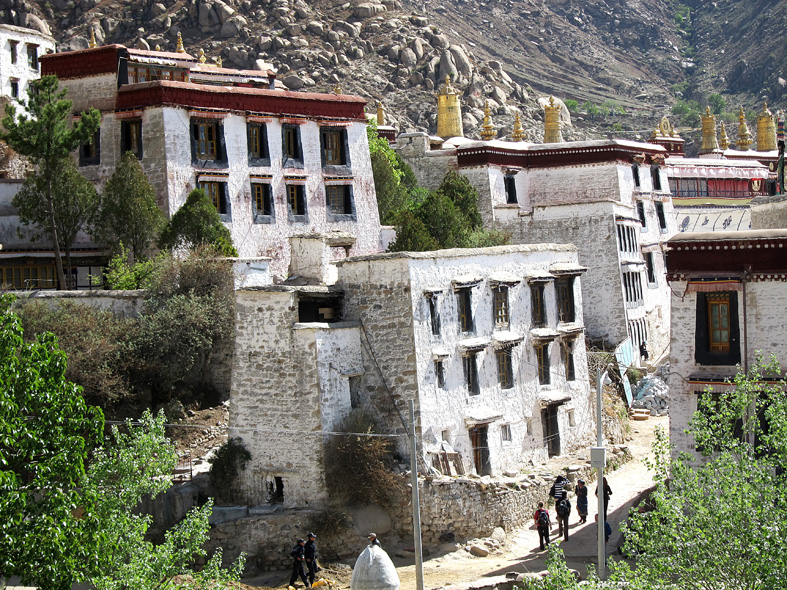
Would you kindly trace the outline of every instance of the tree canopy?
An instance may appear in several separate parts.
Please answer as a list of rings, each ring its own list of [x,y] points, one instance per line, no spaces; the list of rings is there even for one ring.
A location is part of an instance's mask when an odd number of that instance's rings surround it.
[[[211,203],[204,190],[197,188],[190,192],[184,205],[171,217],[160,238],[160,244],[162,248],[173,249],[183,248],[188,249],[208,245],[214,246],[225,256],[238,256],[237,250],[233,247],[230,231],[222,224],[220,216],[215,206]]]
[[[18,112],[15,104],[11,102],[6,105],[0,137],[17,152],[32,159],[44,181],[47,218],[41,224],[46,224],[55,252],[55,262],[60,288],[68,287],[62,265],[60,236],[58,232],[55,201],[56,195],[53,191],[53,183],[58,183],[55,167],[57,162],[65,158],[82,143],[90,143],[100,125],[101,115],[97,109],[92,108],[85,112],[72,125],[71,116],[72,101],[66,99],[66,90],[60,90],[56,76],[45,76],[29,83],[27,100],[22,102],[24,110]]]

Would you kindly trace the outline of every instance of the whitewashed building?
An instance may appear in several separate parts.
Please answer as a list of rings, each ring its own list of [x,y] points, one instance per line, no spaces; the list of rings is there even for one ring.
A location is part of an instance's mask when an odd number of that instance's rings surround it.
[[[709,387],[717,392],[732,386],[724,382],[735,375],[739,367],[745,371],[751,367],[760,352],[767,358],[774,353],[783,363],[787,356],[787,333],[784,328],[784,310],[787,305],[787,256],[787,229],[778,229],[724,232],[685,233],[674,236],[669,242],[668,277],[672,290],[671,352],[670,361],[670,440],[676,452],[695,452],[694,440],[686,431],[689,421],[697,409],[697,396]]]
[[[479,208],[486,228],[510,232],[513,243],[571,243],[578,247],[580,264],[590,269],[582,282],[585,325],[589,338],[617,346],[628,341],[636,358],[641,343],[647,343],[651,360],[666,352],[669,342],[669,288],[665,280],[664,250],[667,239],[676,232],[668,181],[664,171],[665,148],[655,144],[618,140],[602,140],[541,144],[495,140],[482,142],[453,137],[437,149],[430,149],[430,138],[425,134],[404,134],[397,139],[397,150],[413,168],[420,181],[433,189],[448,170],[455,169],[469,179],[479,193]]]
[[[27,98],[27,92],[30,81],[39,79],[41,75],[39,60],[41,56],[54,52],[56,45],[53,37],[35,30],[6,24],[0,24],[0,94],[14,101]]]
[[[365,100],[356,96],[288,91],[276,83],[273,72],[236,70],[213,65],[184,52],[140,51],[117,44],[42,57],[42,73],[57,75],[73,103],[74,116],[92,106],[102,111],[101,126],[92,143],[81,147],[78,160],[83,174],[100,185],[111,175],[124,152],[135,153],[157,193],[159,205],[168,217],[177,211],[193,188],[203,187],[219,211],[241,257],[271,257],[271,272],[276,280],[284,279],[289,265],[289,237],[316,232],[337,232],[355,237],[349,254],[362,254],[380,251],[380,227],[366,131]],[[335,247],[334,259],[348,255],[343,247]]]
[[[238,291],[236,343],[230,405],[230,436],[240,436],[253,456],[244,474],[243,487],[249,503],[281,502],[289,506],[322,503],[326,498],[322,460],[323,434],[332,432],[354,407],[376,413],[386,433],[405,434],[398,412],[406,413],[408,400],[415,401],[419,445],[428,463],[443,472],[499,475],[590,443],[592,424],[582,310],[581,268],[574,246],[549,244],[413,253],[392,253],[352,257],[337,262],[334,270],[324,252],[332,246],[332,236],[293,238],[293,262],[301,271],[283,284]],[[406,439],[401,437],[401,451],[406,452]]]

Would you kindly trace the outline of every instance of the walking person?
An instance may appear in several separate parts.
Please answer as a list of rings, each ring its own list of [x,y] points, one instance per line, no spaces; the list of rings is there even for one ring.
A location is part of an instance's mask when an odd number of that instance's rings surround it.
[[[305,553],[305,542],[303,538],[299,538],[291,552],[291,556],[294,558],[292,574],[290,580],[289,585],[293,587],[299,576],[307,589],[312,587],[308,580],[304,569]]]
[[[568,539],[569,518],[571,510],[571,505],[569,501],[567,492],[564,490],[562,493],[562,497],[557,501],[556,508],[559,531],[558,529],[558,539],[562,533],[564,536],[564,540],[567,541]]]
[[[549,536],[551,525],[549,513],[544,507],[544,503],[539,501],[538,508],[534,513],[535,524],[539,534],[540,550],[544,551],[545,545],[549,545]]]
[[[602,489],[603,499],[603,509],[604,519],[606,522],[607,518],[609,500],[612,492],[607,481],[607,477],[603,477],[601,485]],[[599,486],[597,486],[595,494],[598,498],[599,490]]]
[[[565,486],[569,483],[567,479],[562,475],[558,475],[555,480],[548,494],[557,502],[562,496],[563,491]]]
[[[304,554],[309,582],[310,586],[314,584],[315,577],[318,570],[317,563],[316,535],[311,531],[307,536],[307,541],[304,546]]]
[[[579,478],[575,492],[577,497],[576,501],[578,514],[580,518],[579,522],[581,524],[585,523],[588,515],[588,501],[587,496],[588,490],[584,480],[580,479]]]

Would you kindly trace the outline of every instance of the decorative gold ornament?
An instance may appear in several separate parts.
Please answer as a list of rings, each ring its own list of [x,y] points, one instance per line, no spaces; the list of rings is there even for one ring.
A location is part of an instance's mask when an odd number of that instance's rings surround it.
[[[482,129],[480,134],[482,139],[485,141],[489,141],[493,139],[497,136],[497,133],[493,126],[491,122],[490,107],[489,109],[488,101],[485,101],[484,106],[484,117]]]
[[[722,150],[727,150],[730,144],[728,136],[726,130],[723,120],[720,124],[721,128],[720,136],[720,140],[719,144]]]
[[[343,94],[343,90],[341,86],[338,84],[334,86],[332,91],[333,93],[334,94],[339,95]]]
[[[738,115],[739,123],[738,134],[736,144],[736,150],[745,151],[749,150],[752,143],[752,136],[747,125],[744,111],[742,106],[740,106]]]
[[[203,48],[199,48],[199,55],[198,59],[199,63],[204,64],[207,62],[207,59]]]
[[[450,77],[446,74],[444,86],[437,95],[438,107],[437,135],[444,139],[452,137],[463,137],[463,130],[461,109],[461,105],[458,90],[452,86]]]
[[[516,113],[515,117],[514,128],[511,136],[513,141],[518,142],[524,141],[525,137],[525,133],[522,127],[521,121],[519,113]]]
[[[222,68],[223,66],[223,61],[220,55],[219,57],[216,57],[216,65],[218,68]]]
[[[381,102],[377,100],[376,104],[377,112],[376,110],[377,123],[378,127],[385,125],[385,115],[384,108]]]
[[[765,102],[762,110],[757,119],[757,151],[774,151],[777,149],[776,136],[776,128],[773,116],[767,105],[767,102]]]
[[[706,114],[701,116],[702,122],[702,141],[700,149],[700,153],[705,153],[717,150],[719,149],[716,132],[716,122],[715,117],[711,112],[709,107],[706,107]]]
[[[158,43],[155,47],[155,51],[159,52],[163,49],[161,49],[161,45],[159,44]]]
[[[674,129],[670,122],[665,115],[661,120],[658,128],[660,132],[663,137],[674,137]]]
[[[91,27],[90,33],[89,48],[96,48],[97,44],[95,36],[95,30]]]
[[[560,117],[561,106],[555,103],[554,96],[550,96],[549,103],[545,105],[545,122],[544,143],[559,143],[563,142]]]
[[[186,53],[184,47],[181,32],[178,32],[177,37],[177,41],[176,52],[179,53]]]

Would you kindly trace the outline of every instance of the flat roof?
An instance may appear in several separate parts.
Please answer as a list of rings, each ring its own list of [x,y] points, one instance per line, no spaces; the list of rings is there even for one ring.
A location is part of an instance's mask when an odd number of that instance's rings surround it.
[[[409,259],[433,259],[457,257],[466,257],[534,252],[578,252],[577,246],[570,244],[544,243],[540,244],[524,244],[497,246],[482,248],[462,248],[446,249],[422,252],[387,252],[351,257],[336,262],[337,266],[347,263],[378,260]]]

